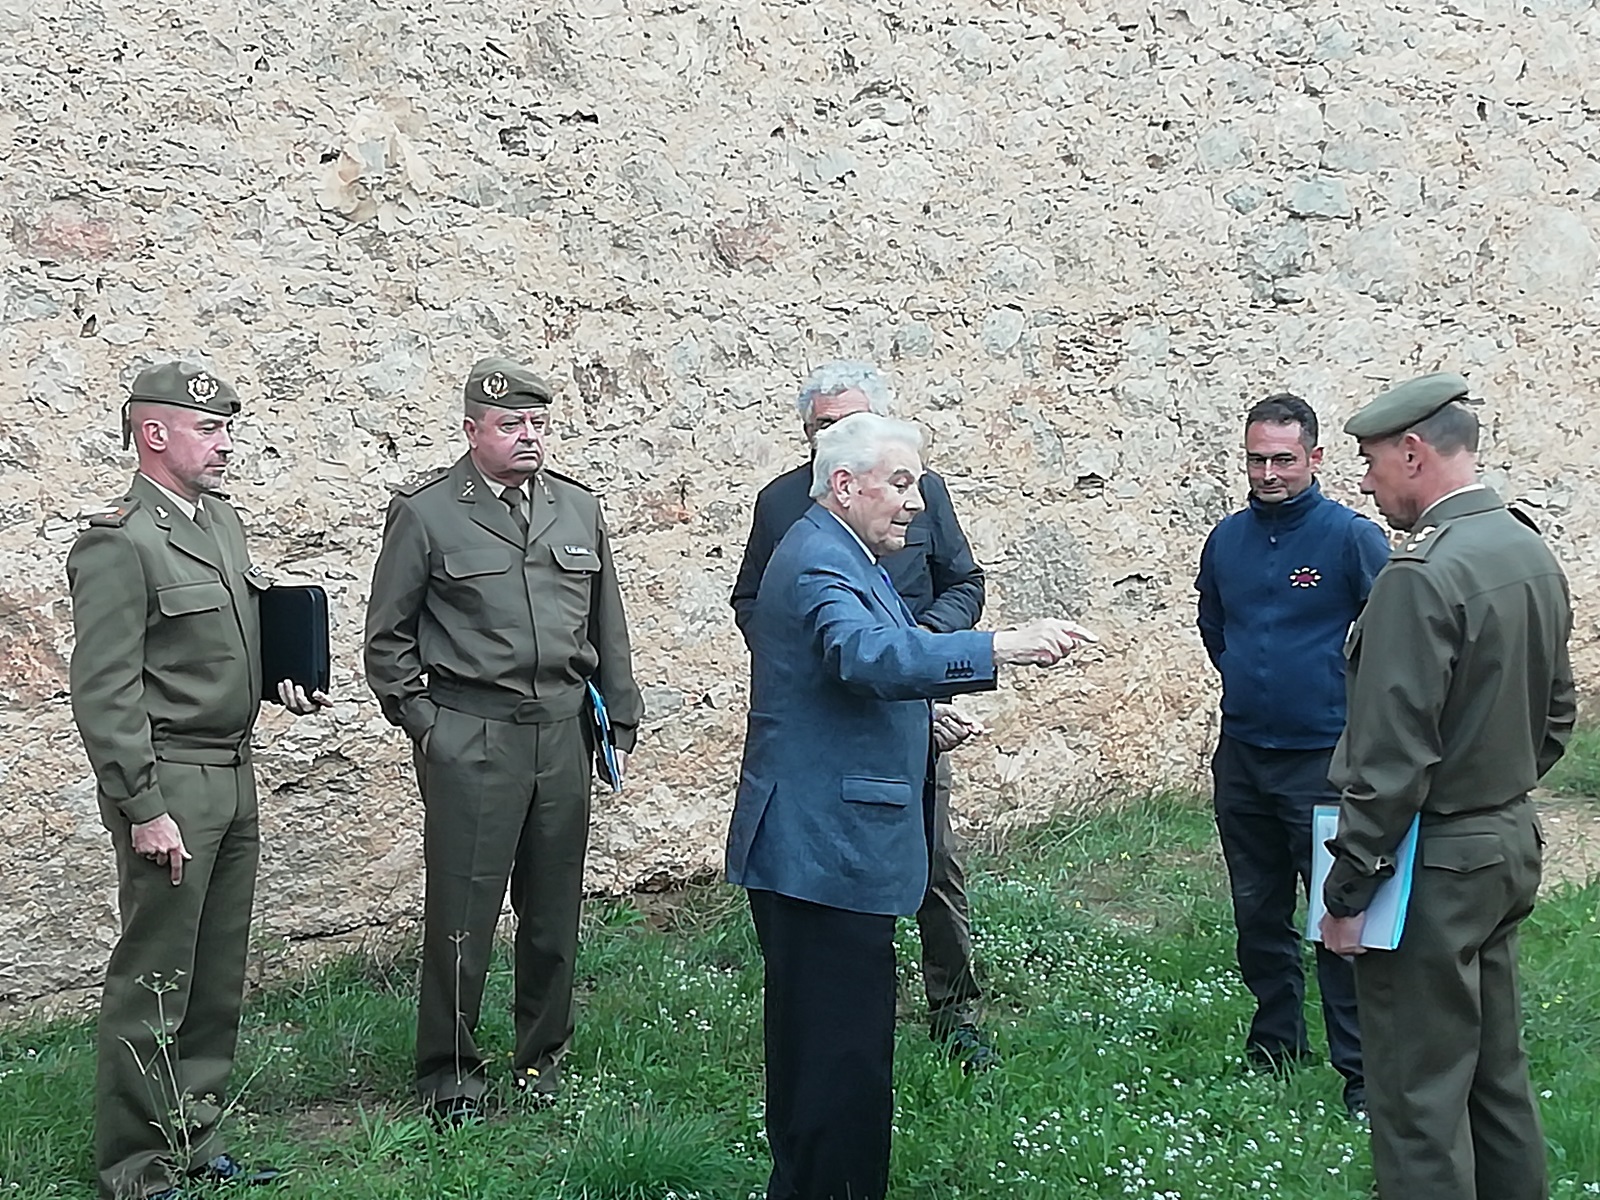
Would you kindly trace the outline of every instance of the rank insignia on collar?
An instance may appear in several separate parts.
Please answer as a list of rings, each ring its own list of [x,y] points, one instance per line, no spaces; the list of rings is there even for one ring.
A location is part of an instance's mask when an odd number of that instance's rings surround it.
[[[1408,552],[1416,549],[1431,535],[1435,532],[1437,526],[1429,525],[1415,532],[1413,536],[1408,540],[1405,547]]]
[[[475,482],[473,479],[469,478],[465,480],[461,494],[461,498],[465,499],[473,495]]]
[[[1321,579],[1321,573],[1315,568],[1309,565],[1298,567],[1289,574],[1289,581],[1294,588],[1313,588],[1319,586]]]
[[[164,519],[168,519],[169,515],[166,509],[159,504],[155,506],[158,517]]]

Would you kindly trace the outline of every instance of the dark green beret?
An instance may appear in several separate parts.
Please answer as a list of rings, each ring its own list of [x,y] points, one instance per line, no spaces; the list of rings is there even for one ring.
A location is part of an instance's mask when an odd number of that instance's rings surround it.
[[[1344,432],[1359,439],[1380,438],[1401,433],[1453,402],[1479,403],[1468,398],[1469,383],[1463,376],[1450,372],[1437,372],[1402,383],[1384,392],[1357,411],[1343,426]]]
[[[472,368],[464,388],[464,399],[468,402],[515,410],[550,406],[553,394],[545,382],[522,364],[501,357],[490,357],[479,360]]]
[[[150,403],[194,409],[229,418],[241,411],[241,403],[233,386],[196,365],[178,361],[148,366],[136,376],[123,411],[123,441],[125,449],[131,438],[129,406],[136,403]]]

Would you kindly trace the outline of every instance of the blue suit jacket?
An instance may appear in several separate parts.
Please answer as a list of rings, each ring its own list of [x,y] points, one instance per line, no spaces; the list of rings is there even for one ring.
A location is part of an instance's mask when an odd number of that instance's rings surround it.
[[[915,913],[926,892],[929,862],[927,789],[931,731],[930,700],[995,687],[991,634],[968,631],[938,634],[917,628],[899,595],[847,529],[828,511],[814,504],[783,538],[768,563],[746,631],[751,646],[751,703],[740,783],[729,832],[727,869],[730,882],[850,911],[894,915]]]

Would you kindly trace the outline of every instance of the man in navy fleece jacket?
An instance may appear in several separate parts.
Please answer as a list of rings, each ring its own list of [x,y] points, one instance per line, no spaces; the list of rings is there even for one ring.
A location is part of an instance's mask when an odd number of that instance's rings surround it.
[[[1246,1040],[1246,1053],[1253,1065],[1276,1070],[1309,1056],[1300,937],[1293,919],[1298,890],[1309,885],[1312,807],[1338,799],[1327,778],[1331,755],[1345,724],[1344,640],[1389,552],[1387,537],[1373,521],[1322,495],[1315,478],[1322,459],[1316,414],[1304,400],[1284,392],[1257,403],[1245,416],[1245,442],[1250,504],[1212,529],[1202,552],[1198,579],[1198,625],[1209,656],[1223,677],[1222,729],[1213,763],[1215,816],[1231,883],[1241,975],[1258,1002]],[[1353,1116],[1364,1114],[1365,1097],[1352,965],[1317,945],[1317,970],[1331,1061],[1345,1079],[1344,1102]]]

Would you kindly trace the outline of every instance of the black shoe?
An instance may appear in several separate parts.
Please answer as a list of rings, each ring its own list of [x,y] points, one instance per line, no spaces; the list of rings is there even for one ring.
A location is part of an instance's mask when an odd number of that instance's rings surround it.
[[[190,1178],[210,1183],[256,1185],[264,1185],[276,1182],[284,1172],[270,1167],[251,1169],[241,1164],[225,1153],[213,1158],[199,1166],[191,1168],[187,1173]],[[178,1189],[171,1189],[175,1194]]]
[[[999,1066],[1002,1057],[987,1041],[975,1025],[965,1022],[956,1028],[945,1043],[946,1054],[950,1059],[960,1061],[964,1073],[969,1074],[985,1072]]]
[[[440,1128],[459,1128],[466,1125],[480,1123],[483,1119],[480,1103],[476,1098],[465,1096],[456,1096],[431,1102],[428,1107],[429,1115],[436,1126]]]
[[[1346,1086],[1343,1099],[1346,1111],[1351,1120],[1363,1125],[1369,1125],[1370,1121],[1364,1089],[1364,1085],[1356,1084]]]
[[[1251,1070],[1264,1073],[1283,1074],[1313,1057],[1309,1050],[1289,1047],[1280,1047],[1268,1048],[1257,1045],[1248,1045],[1246,1049],[1246,1060]]]

